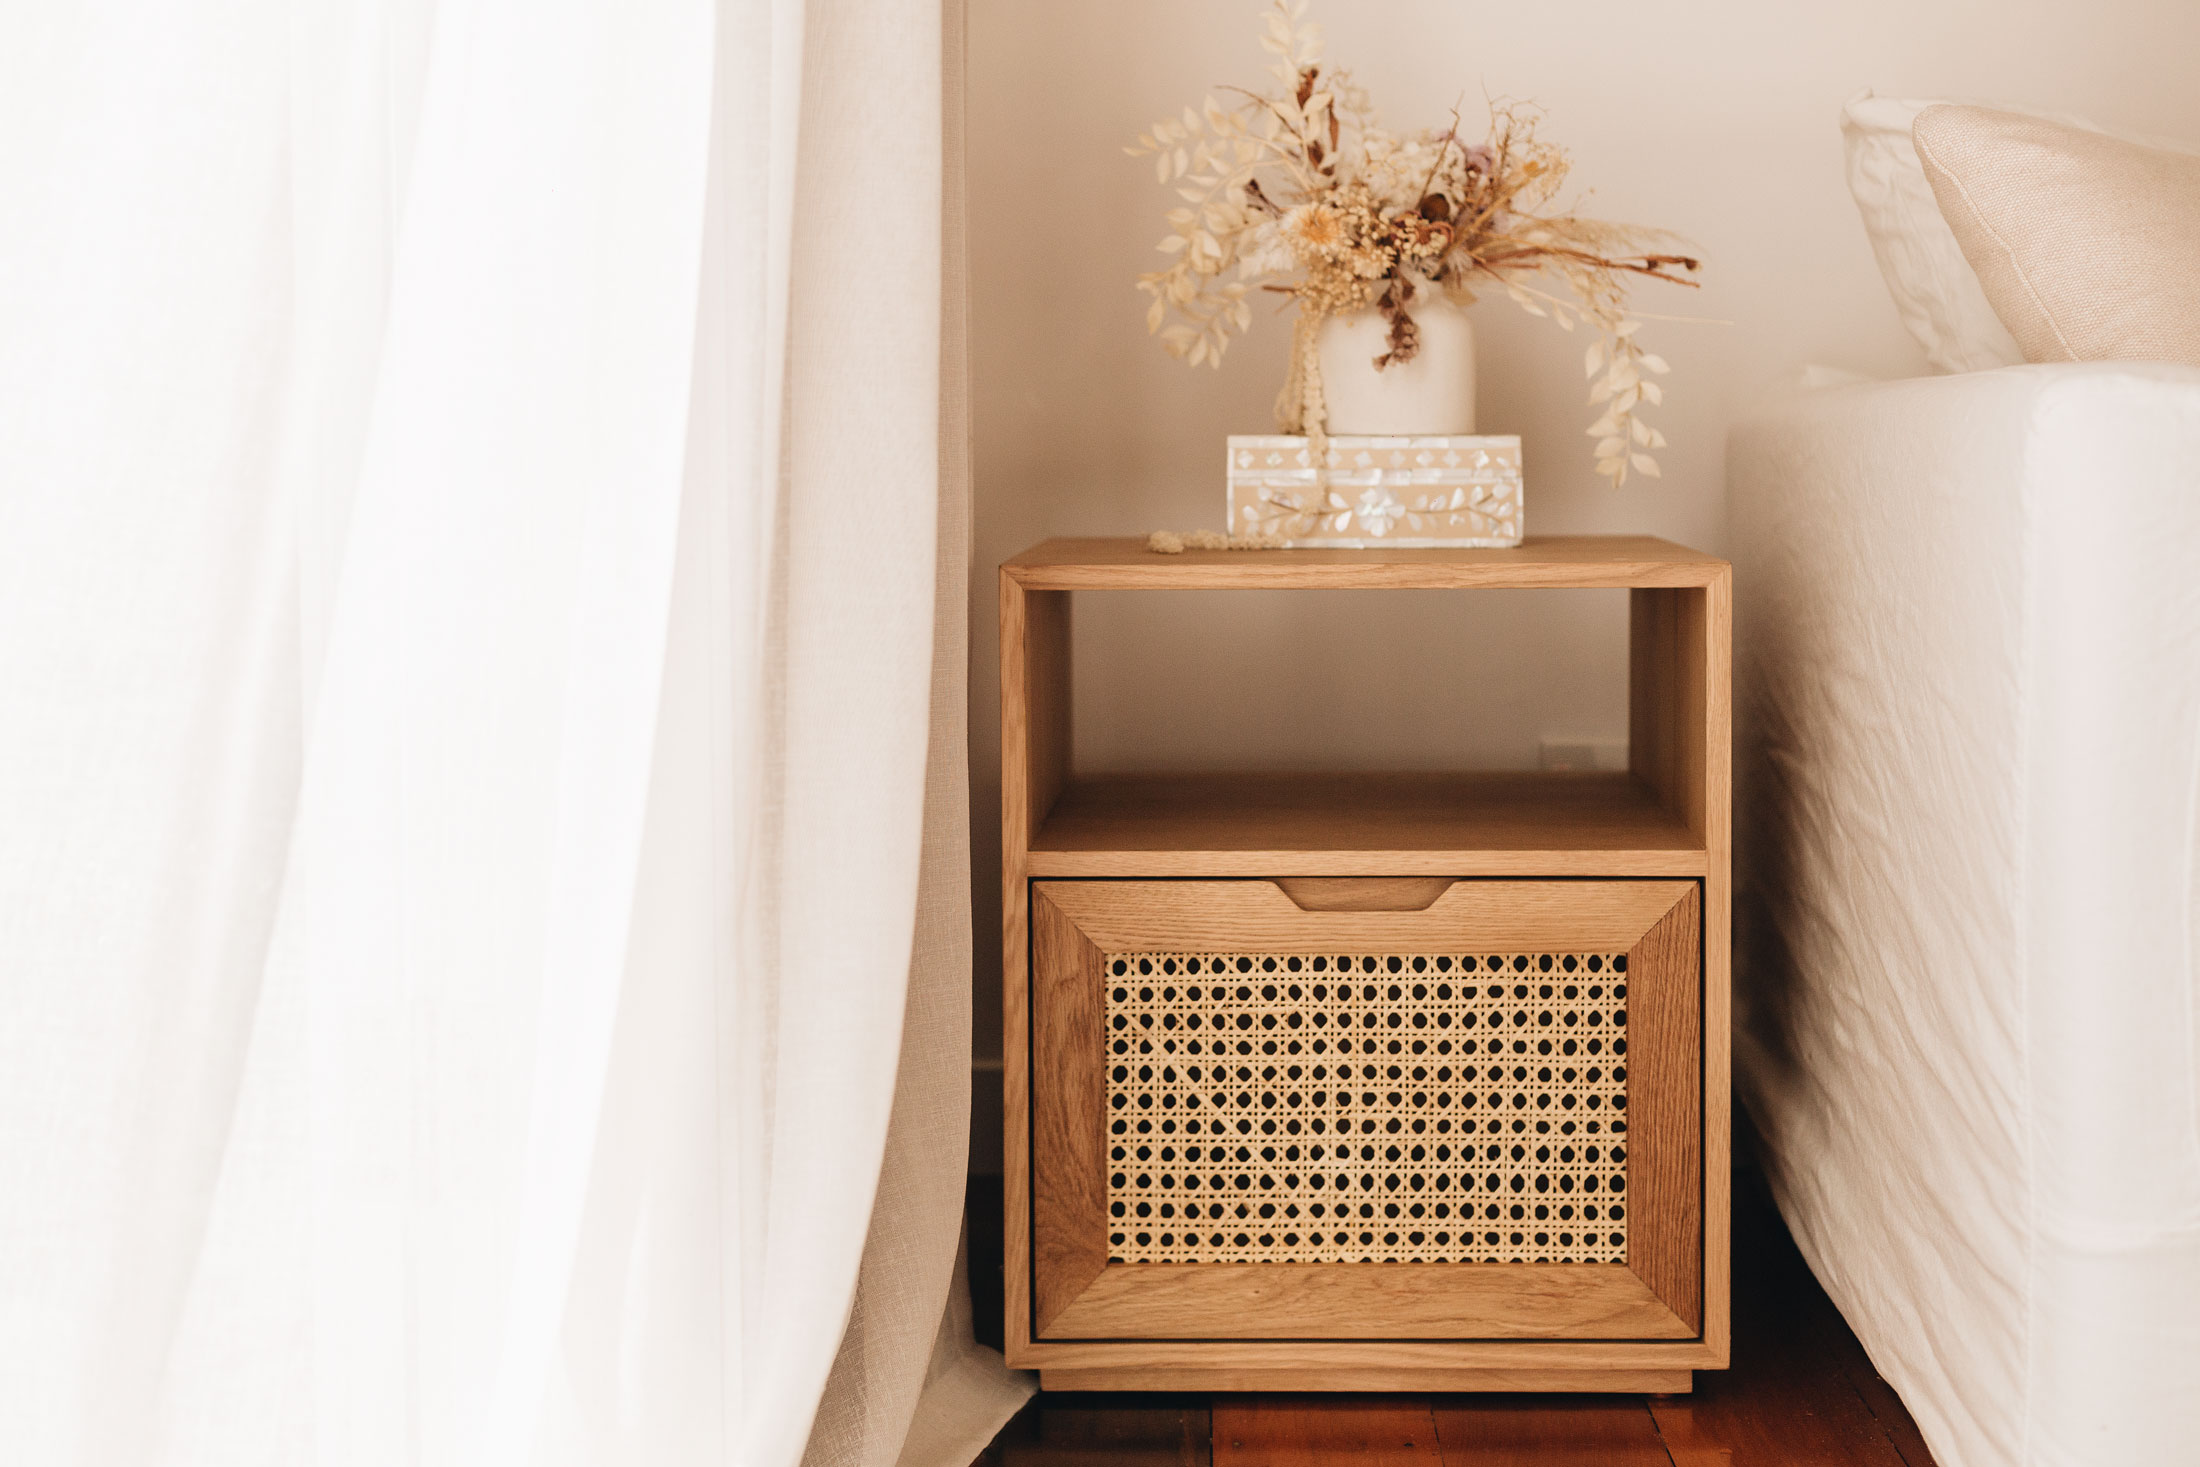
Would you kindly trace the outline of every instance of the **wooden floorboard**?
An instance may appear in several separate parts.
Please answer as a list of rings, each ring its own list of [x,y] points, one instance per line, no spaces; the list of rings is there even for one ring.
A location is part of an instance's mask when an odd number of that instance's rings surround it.
[[[1642,1396],[1587,1396],[1564,1398],[1501,1395],[1477,1398],[1448,1397],[1434,1409],[1443,1467],[1515,1467],[1521,1463],[1540,1467],[1673,1467],[1657,1426]]]
[[[1917,1427],[1804,1265],[1755,1173],[1735,1177],[1733,1369],[1697,1372],[1692,1396],[1370,1396],[1169,1396],[1042,1393],[1002,1434],[980,1461],[993,1467],[1383,1467],[1884,1467],[1935,1467]],[[981,1340],[998,1346],[1000,1326],[999,1179],[973,1179],[970,1236],[972,1287]]]
[[[1934,1467],[1934,1458],[1913,1418],[1891,1386],[1871,1367],[1860,1346],[1855,1346],[1862,1373],[1851,1377],[1860,1395],[1900,1454],[1906,1467]],[[1848,1332],[1844,1323],[1840,1329],[1845,1336]]]
[[[1220,1467],[1443,1467],[1436,1427],[1428,1399],[1409,1396],[1300,1396],[1216,1397],[1213,1408],[1213,1462]]]
[[[1206,1398],[1166,1396],[1053,1393],[1039,1395],[1012,1421],[978,1460],[978,1467],[1211,1467],[1211,1416]]]

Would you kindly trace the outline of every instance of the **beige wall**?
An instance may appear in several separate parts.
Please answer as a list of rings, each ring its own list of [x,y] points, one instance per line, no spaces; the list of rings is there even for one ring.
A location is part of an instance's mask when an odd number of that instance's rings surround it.
[[[2200,94],[2190,84],[2200,19],[2195,0],[1698,0],[1523,4],[1317,3],[1332,60],[1353,69],[1394,128],[1437,122],[1462,95],[1471,122],[1486,91],[1543,103],[1548,137],[1571,148],[1590,213],[1681,231],[1707,258],[1702,292],[1646,287],[1643,308],[1718,317],[1732,325],[1652,325],[1654,348],[1671,359],[1663,481],[1606,489],[1589,472],[1579,341],[1497,299],[1477,306],[1484,430],[1524,435],[1529,528],[1538,533],[1645,531],[1715,550],[1724,547],[1723,443],[1727,425],[1805,362],[1892,377],[1924,370],[1889,303],[1842,183],[1838,107],[1854,91],[2009,100],[2200,144]],[[971,0],[969,129],[977,561],[972,583],[972,742],[981,1056],[998,1054],[997,698],[993,567],[1049,534],[1137,534],[1156,527],[1220,527],[1222,435],[1269,430],[1289,323],[1262,318],[1217,373],[1181,367],[1146,336],[1133,274],[1152,267],[1167,195],[1120,145],[1223,81],[1259,82],[1258,0]],[[1080,762],[1115,767],[1532,765],[1538,734],[1623,734],[1624,605],[1603,596],[1083,596],[1077,609]]]

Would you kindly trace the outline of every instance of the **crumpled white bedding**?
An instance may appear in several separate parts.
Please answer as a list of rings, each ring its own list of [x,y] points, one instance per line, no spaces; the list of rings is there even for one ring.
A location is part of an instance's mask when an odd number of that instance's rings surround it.
[[[1816,1272],[1947,1467],[2200,1463],[2200,765],[2200,370],[2132,364],[2011,368],[1799,396],[1736,431],[1729,449],[1737,587],[1738,1072],[1783,1212]]]

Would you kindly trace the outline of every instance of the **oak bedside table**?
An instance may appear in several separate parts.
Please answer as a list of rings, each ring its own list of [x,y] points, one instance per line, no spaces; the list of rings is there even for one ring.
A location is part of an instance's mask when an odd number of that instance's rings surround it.
[[[1049,540],[1001,567],[1007,1357],[1054,1389],[1680,1391],[1728,1359],[1730,567],[1721,560],[1649,538],[1531,538],[1516,549],[1149,553],[1139,540]],[[1071,593],[1190,589],[1626,588],[1630,592],[1629,773],[1273,774],[1079,777],[1071,760]]]

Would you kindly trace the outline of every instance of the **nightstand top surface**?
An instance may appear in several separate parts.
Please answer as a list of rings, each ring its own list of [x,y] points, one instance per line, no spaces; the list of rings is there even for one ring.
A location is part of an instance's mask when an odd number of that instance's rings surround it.
[[[1002,564],[1002,574],[1033,590],[1132,589],[1404,589],[1666,587],[1706,586],[1725,579],[1730,570],[1726,561],[1652,536],[1529,536],[1519,547],[1502,549],[1447,549],[1415,548],[1188,551],[1172,555],[1149,551],[1142,537],[1049,539]]]

